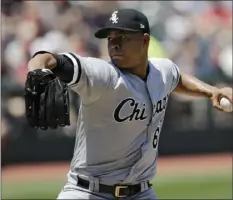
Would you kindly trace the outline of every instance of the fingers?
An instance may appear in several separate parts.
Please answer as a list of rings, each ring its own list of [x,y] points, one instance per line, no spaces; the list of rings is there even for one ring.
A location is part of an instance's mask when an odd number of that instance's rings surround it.
[[[214,108],[218,109],[219,111],[223,111],[223,110],[220,105],[220,102],[218,96],[213,98],[212,99],[212,103]]]
[[[212,99],[212,101],[213,107],[220,111],[223,111],[224,112],[223,108],[221,107],[220,102],[222,98],[226,98],[233,104],[232,92],[232,88],[228,88],[230,87],[226,88],[222,88],[218,90],[215,90],[211,99]]]
[[[221,106],[220,103],[221,98],[223,97],[220,91],[221,90],[217,91],[216,90],[216,94],[215,92],[212,98],[212,101],[213,107],[220,111],[224,111]]]
[[[224,111],[221,106],[217,104],[213,104],[213,107],[218,110],[224,112]]]
[[[225,97],[233,104],[233,99],[228,96]]]
[[[232,92],[233,89],[229,87],[224,87],[226,88],[222,88],[220,89],[222,97],[224,97],[228,99],[232,104],[233,102],[233,90]]]
[[[226,95],[225,97],[232,103],[233,103],[233,99],[231,95]]]

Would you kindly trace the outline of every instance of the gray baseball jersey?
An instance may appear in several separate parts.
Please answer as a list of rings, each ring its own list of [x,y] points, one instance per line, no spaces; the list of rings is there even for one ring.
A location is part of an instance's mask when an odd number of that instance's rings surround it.
[[[71,59],[74,65],[74,72],[73,79],[69,84],[72,89],[80,95],[81,103],[77,126],[76,140],[70,172],[67,177],[76,179],[77,175],[91,179],[91,177],[98,178],[102,184],[136,184],[140,182],[151,180],[155,174],[157,153],[159,137],[162,127],[169,95],[177,85],[180,75],[178,67],[169,59],[157,58],[153,58],[149,59],[149,72],[147,82],[134,75],[120,70],[111,63],[100,59],[88,57],[82,57],[74,54],[62,53]]]

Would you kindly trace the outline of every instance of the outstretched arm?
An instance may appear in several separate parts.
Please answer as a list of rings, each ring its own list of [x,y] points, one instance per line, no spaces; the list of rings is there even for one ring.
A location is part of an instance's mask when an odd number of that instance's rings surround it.
[[[177,85],[177,86],[173,92],[190,95],[192,96],[207,97],[211,98],[213,90],[217,90],[219,89],[215,87],[205,83],[201,81],[195,77],[181,72],[179,81]]]
[[[103,60],[91,57],[83,57],[73,53],[67,52],[63,53],[55,54],[48,52],[42,51],[38,51],[28,63],[28,67],[29,71],[37,69],[43,69],[45,68],[51,70],[59,79],[68,84],[69,87],[74,91],[80,95],[83,104],[88,105],[100,99],[104,94],[109,86],[113,84],[114,79],[112,78],[114,70],[112,66],[107,62]]]
[[[41,51],[40,51],[36,53],[30,61],[29,60],[28,67],[29,71],[31,71],[37,69],[41,69],[45,68],[53,71],[53,73],[57,76],[63,81],[67,83],[70,83],[72,80],[74,72],[74,66],[72,62],[71,62],[69,58],[63,55],[53,54],[49,52]]]
[[[214,107],[220,110],[222,110],[221,106],[220,105],[220,99],[223,97],[227,98],[231,103],[233,103],[232,92],[232,88],[226,88],[220,89],[216,87],[212,86],[201,81],[193,76],[184,73],[180,73],[180,78],[176,88],[175,88],[173,92],[184,94],[186,94],[192,96],[206,97],[211,99]]]

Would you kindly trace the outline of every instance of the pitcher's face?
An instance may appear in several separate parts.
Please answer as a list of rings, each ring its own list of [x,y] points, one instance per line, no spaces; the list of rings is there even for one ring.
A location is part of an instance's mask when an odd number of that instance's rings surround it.
[[[114,64],[118,67],[123,69],[127,69],[131,68],[137,64],[138,63],[139,63],[142,56],[147,50],[147,43],[149,42],[148,38],[149,34],[144,34],[140,32],[127,31],[117,30],[111,30],[108,35],[107,40],[108,38],[108,49],[109,55]]]

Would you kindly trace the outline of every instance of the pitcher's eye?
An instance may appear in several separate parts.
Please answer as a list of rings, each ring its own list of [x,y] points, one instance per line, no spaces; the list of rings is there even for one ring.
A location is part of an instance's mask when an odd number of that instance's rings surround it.
[[[130,40],[130,37],[126,35],[122,35],[121,37],[120,35],[120,40],[122,41],[126,41],[125,42]]]

